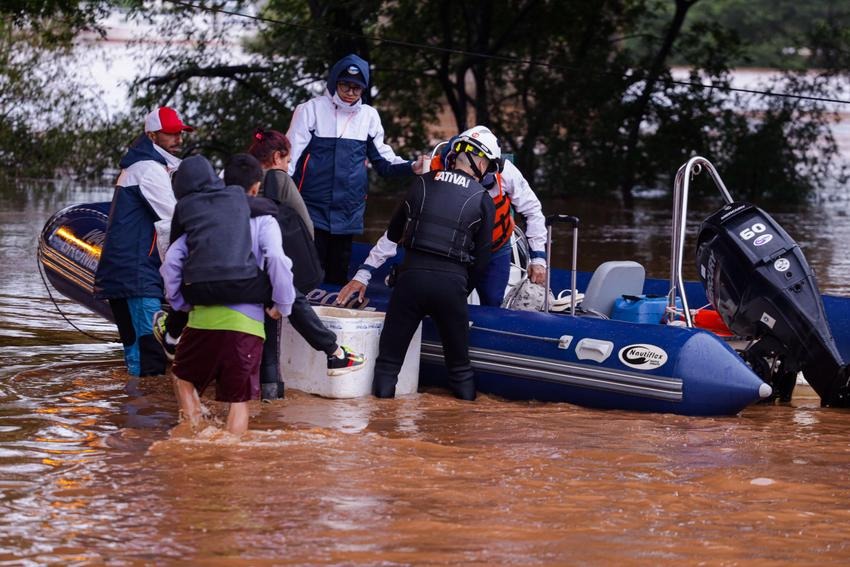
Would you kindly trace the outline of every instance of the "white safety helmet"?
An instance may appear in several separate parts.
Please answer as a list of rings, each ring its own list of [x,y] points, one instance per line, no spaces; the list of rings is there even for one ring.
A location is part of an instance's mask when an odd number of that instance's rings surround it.
[[[455,158],[462,153],[471,153],[480,157],[487,158],[490,162],[490,166],[488,172],[502,171],[503,163],[501,157],[501,151],[496,137],[487,127],[478,125],[463,132],[456,138],[452,142],[452,146],[450,150],[450,155]]]

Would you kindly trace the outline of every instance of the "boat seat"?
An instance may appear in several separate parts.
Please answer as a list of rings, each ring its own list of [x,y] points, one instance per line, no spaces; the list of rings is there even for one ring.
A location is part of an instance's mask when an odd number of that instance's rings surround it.
[[[631,295],[636,296],[642,294],[645,277],[645,269],[640,263],[633,261],[607,261],[600,265],[593,273],[580,306],[582,312],[586,314],[609,318],[616,300],[624,295]]]

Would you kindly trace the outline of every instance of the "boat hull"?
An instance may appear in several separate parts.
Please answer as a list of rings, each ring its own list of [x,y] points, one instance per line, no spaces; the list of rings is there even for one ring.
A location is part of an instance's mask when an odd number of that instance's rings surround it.
[[[673,413],[688,415],[731,415],[770,394],[770,390],[723,340],[704,330],[555,314],[506,310],[500,308],[472,305],[470,309],[470,356],[479,390],[509,399],[570,403],[597,408]],[[70,207],[54,215],[46,224],[39,241],[39,258],[52,285],[64,295],[104,317],[112,319],[107,303],[93,298],[92,285],[109,209],[108,202]],[[447,382],[439,336],[430,318],[425,318],[419,384],[426,386],[444,386]],[[369,290],[369,309],[385,310],[392,291],[382,284],[389,265],[377,271]],[[339,287],[326,286],[307,295],[315,304],[332,303]],[[552,270],[553,289],[568,288],[569,271]],[[369,246],[355,243],[351,266],[358,266],[368,253]],[[591,274],[578,274],[579,288],[585,287]],[[656,292],[654,283],[650,280],[646,292]],[[696,297],[693,304],[702,305]]]
[[[567,402],[588,407],[697,415],[735,414],[745,407],[770,394],[770,388],[756,376],[728,344],[708,331],[671,326],[639,324],[595,318],[502,309],[470,304],[470,360],[475,371],[477,390],[510,399]],[[439,335],[431,320],[427,317],[423,325],[423,340],[420,364],[420,385],[448,386]],[[369,287],[369,306],[384,311],[391,291],[377,282]],[[643,349],[657,358],[643,362],[630,359],[628,352]],[[313,294],[315,302],[332,302],[335,295],[333,290],[321,296],[321,291]]]
[[[99,260],[104,239],[110,206],[108,201],[90,204],[69,206],[53,215],[46,223],[40,235],[38,245],[38,258],[48,280],[54,288],[63,295],[108,320],[113,322],[113,316],[107,301],[94,299],[94,276]]]

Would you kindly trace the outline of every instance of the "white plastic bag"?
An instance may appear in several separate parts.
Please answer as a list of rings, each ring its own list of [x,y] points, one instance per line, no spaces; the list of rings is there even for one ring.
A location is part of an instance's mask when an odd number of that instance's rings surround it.
[[[534,311],[543,311],[545,302],[544,287],[545,286],[531,282],[526,276],[521,282],[510,290],[503,301],[502,307],[513,310]],[[555,304],[555,297],[549,289],[549,300],[550,306]]]
[[[544,311],[544,286],[531,282],[526,276],[521,282],[510,289],[502,303],[502,307],[513,310]],[[571,294],[570,290],[563,290],[556,298],[550,288],[549,293],[549,312],[564,312],[569,310],[571,305]],[[584,297],[584,293],[576,293],[576,304],[580,303]]]

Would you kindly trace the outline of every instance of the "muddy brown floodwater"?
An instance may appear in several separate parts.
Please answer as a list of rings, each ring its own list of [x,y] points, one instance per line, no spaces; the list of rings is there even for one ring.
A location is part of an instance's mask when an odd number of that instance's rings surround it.
[[[176,425],[176,406],[169,382],[161,378],[130,379],[122,370],[119,344],[91,340],[69,326],[58,314],[42,284],[35,262],[36,234],[50,214],[66,204],[108,199],[110,192],[36,184],[5,189],[0,206],[0,565],[170,564],[241,565],[362,564],[366,565],[753,564],[848,564],[850,554],[850,411],[822,408],[811,390],[799,388],[790,406],[751,406],[735,417],[706,418],[591,410],[566,404],[509,402],[483,395],[474,403],[459,402],[438,389],[394,400],[328,400],[289,390],[285,400],[252,406],[251,431],[239,442],[212,426],[195,435]],[[581,216],[580,269],[591,269],[605,258],[638,259],[653,276],[666,277],[669,254],[669,199],[640,201],[633,212],[608,212],[601,203],[547,202],[547,209]],[[800,241],[826,292],[850,295],[849,224],[841,201],[778,211],[775,217]],[[114,338],[113,327],[60,297],[58,305],[83,331]],[[370,199],[372,225],[389,204]],[[225,409],[209,401],[214,418]]]

